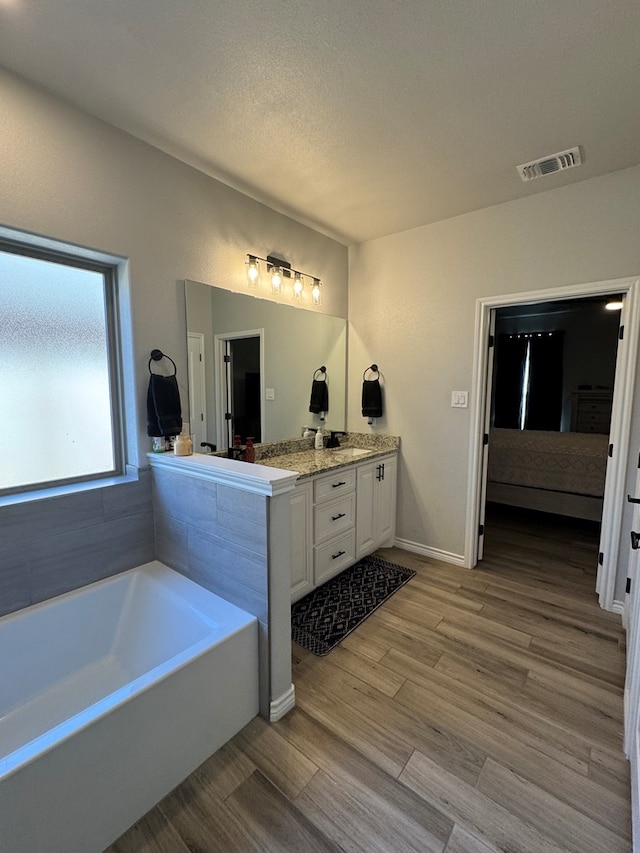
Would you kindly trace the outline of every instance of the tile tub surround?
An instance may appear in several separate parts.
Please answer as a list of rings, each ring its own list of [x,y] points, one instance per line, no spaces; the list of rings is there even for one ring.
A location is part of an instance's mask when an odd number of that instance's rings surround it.
[[[153,560],[155,555],[150,470],[130,468],[128,481],[88,488],[54,496],[31,499],[26,496],[0,500],[0,616]]]
[[[157,558],[211,591],[257,617],[260,661],[260,712],[266,719],[276,719],[293,706],[293,689],[291,681],[289,590],[290,583],[289,534],[289,493],[295,486],[297,473],[228,459],[211,454],[176,457],[172,454],[148,454],[152,471],[156,551]]]

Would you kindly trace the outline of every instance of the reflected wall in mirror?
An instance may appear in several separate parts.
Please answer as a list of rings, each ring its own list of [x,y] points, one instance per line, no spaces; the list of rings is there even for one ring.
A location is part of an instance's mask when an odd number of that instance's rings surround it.
[[[228,447],[229,437],[239,432],[243,442],[249,429],[264,442],[300,438],[304,425],[344,431],[346,423],[346,320],[188,280],[185,287],[189,369],[189,419],[196,450],[200,450],[201,441],[212,442],[220,450]],[[308,411],[313,374],[321,366],[326,366],[329,397],[329,408],[324,422]],[[260,363],[245,369],[240,364],[241,345],[236,342],[253,340],[260,351]],[[241,412],[241,402],[249,399],[248,411]],[[224,415],[236,406],[230,424]],[[231,359],[225,363],[225,353]]]

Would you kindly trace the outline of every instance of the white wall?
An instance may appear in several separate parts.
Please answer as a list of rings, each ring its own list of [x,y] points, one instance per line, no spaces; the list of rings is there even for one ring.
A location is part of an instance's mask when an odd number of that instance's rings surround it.
[[[138,437],[141,454],[150,448],[145,431],[144,409],[149,351],[157,347],[171,355],[178,364],[178,379],[186,413],[187,371],[183,279],[193,279],[240,291],[246,287],[245,261],[248,251],[265,257],[270,252],[287,259],[293,266],[313,273],[323,280],[323,303],[319,311],[341,317],[347,317],[347,249],[342,245],[286,217],[129,136],[53,98],[0,69],[0,102],[3,108],[0,129],[0,225],[22,229],[128,258],[133,327]]]
[[[362,428],[359,406],[362,369],[375,360],[385,376],[386,413],[374,429],[403,437],[398,496],[398,537],[455,556],[463,555],[469,444],[469,410],[450,408],[451,391],[471,389],[476,298],[616,278],[640,274],[640,166],[363,244],[350,248],[350,304],[348,419],[350,429]]]

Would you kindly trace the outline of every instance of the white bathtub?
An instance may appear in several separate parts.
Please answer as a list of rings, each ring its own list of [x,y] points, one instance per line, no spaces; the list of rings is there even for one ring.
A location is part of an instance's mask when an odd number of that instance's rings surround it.
[[[257,619],[202,588],[156,561],[0,619],[0,852],[15,853],[89,853],[101,851],[258,713],[258,668]]]

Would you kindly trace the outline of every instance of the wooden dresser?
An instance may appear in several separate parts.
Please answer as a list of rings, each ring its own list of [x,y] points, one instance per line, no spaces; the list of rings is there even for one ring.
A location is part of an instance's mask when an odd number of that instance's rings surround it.
[[[612,390],[580,390],[572,394],[571,413],[571,432],[586,432],[608,434],[610,429],[610,425],[612,405]]]

